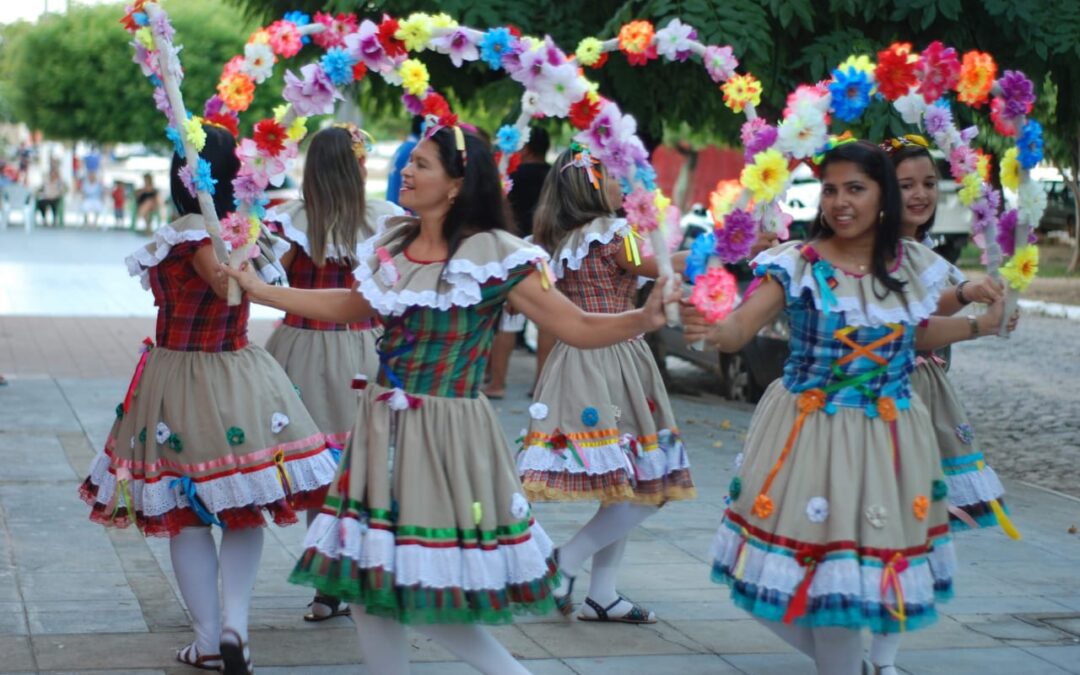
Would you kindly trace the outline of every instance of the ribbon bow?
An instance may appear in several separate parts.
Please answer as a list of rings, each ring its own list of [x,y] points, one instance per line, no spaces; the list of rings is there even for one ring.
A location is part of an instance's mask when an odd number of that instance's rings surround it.
[[[393,390],[383,393],[376,398],[377,401],[386,401],[391,409],[397,411],[402,411],[408,409],[418,409],[422,404],[422,400],[418,397],[408,394],[402,388],[394,388]]]
[[[782,620],[786,624],[791,624],[796,619],[807,614],[809,595],[809,590],[815,575],[817,566],[821,562],[822,552],[813,548],[807,548],[796,551],[796,559],[799,565],[806,569],[804,576],[789,603]]]
[[[224,524],[212,513],[208,509],[197,493],[195,484],[190,476],[185,475],[169,482],[170,489],[175,489],[179,487],[181,491],[187,499],[192,509],[196,514],[200,521],[207,525],[217,525],[223,529],[226,529]]]
[[[349,133],[352,146],[355,157],[359,160],[364,159],[373,151],[374,145],[374,140],[371,134],[352,123],[346,122],[342,122],[333,124],[333,127],[343,129]]]
[[[910,566],[909,562],[900,551],[896,551],[883,568],[880,589],[881,599],[883,605],[890,615],[899,622],[901,631],[905,631],[906,609],[900,575]],[[888,592],[891,587],[896,602],[895,608],[888,603]]]
[[[831,307],[837,306],[838,302],[836,297],[832,290],[836,283],[833,271],[831,265],[826,261],[819,259],[812,264],[813,275],[818,285],[824,311],[829,311]]]
[[[293,497],[293,491],[291,481],[285,466],[285,455],[284,450],[280,449],[273,454],[273,461],[278,471],[279,479],[286,496],[286,500],[291,502]]]
[[[572,441],[562,432],[557,429],[549,438],[547,443],[550,448],[561,456],[565,458],[565,451],[569,450],[575,461],[583,468],[588,469],[589,467],[584,455],[580,453]]]
[[[639,249],[637,243],[637,239],[642,239],[641,235],[633,228],[629,228],[623,239],[628,261],[633,262],[635,266],[640,266],[641,262]]]
[[[127,479],[119,479],[117,485],[117,497],[114,509],[109,519],[113,521],[117,518],[122,504],[127,512],[128,518],[134,520],[138,523],[136,518],[130,491],[129,483]]]
[[[564,165],[560,171],[565,171],[569,168],[579,168],[585,170],[588,177],[595,190],[599,191],[601,188],[600,182],[602,178],[602,174],[599,168],[600,164],[599,160],[593,156],[587,148],[582,148],[573,154],[571,161]]]

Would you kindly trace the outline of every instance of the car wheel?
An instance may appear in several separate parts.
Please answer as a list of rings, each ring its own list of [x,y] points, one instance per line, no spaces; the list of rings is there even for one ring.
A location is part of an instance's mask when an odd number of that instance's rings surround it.
[[[720,366],[719,391],[720,395],[729,400],[751,403],[757,403],[764,391],[756,381],[742,353],[728,354],[721,353],[720,358]]]

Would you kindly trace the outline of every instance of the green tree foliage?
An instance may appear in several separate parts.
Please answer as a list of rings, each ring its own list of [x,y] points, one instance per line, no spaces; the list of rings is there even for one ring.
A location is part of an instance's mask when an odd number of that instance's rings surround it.
[[[67,14],[46,16],[0,47],[0,78],[4,93],[10,93],[15,116],[29,126],[42,131],[46,137],[58,140],[88,140],[101,143],[126,142],[164,143],[164,116],[153,106],[152,87],[132,58],[133,52],[128,35],[119,22],[125,13],[123,4],[87,7],[74,4]],[[176,31],[175,44],[188,45],[179,55],[186,75],[182,87],[187,108],[198,115],[205,100],[213,94],[224,63],[242,50],[253,25],[236,9],[212,0],[187,0],[167,4]],[[246,121],[270,114],[272,106],[280,103],[281,77],[277,77],[260,87]]]

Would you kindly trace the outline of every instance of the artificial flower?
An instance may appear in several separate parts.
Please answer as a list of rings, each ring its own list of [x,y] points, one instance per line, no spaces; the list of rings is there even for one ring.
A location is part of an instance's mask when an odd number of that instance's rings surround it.
[[[741,495],[742,483],[740,476],[734,476],[729,484],[729,496],[732,501],[737,501]]]
[[[394,33],[394,37],[402,42],[407,50],[415,52],[422,51],[426,48],[431,38],[431,16],[420,12],[411,14],[403,21],[399,22],[399,29]]]
[[[576,67],[572,64],[567,62],[564,54],[548,36],[544,41],[537,43],[536,48],[525,51],[521,54],[518,60],[518,66],[511,74],[511,78],[519,82],[528,90],[539,90],[544,79],[551,76],[552,70],[565,67],[576,75]]]
[[[918,520],[925,520],[928,514],[929,504],[928,498],[924,495],[919,495],[914,498],[912,505],[913,513]]]
[[[623,204],[627,220],[639,233],[647,233],[657,228],[658,224],[658,213],[653,194],[639,187],[624,197]]]
[[[587,67],[591,67],[595,65],[600,61],[602,54],[602,42],[594,37],[586,37],[580,41],[575,52],[575,56],[578,62]]]
[[[272,49],[269,44],[249,43],[244,47],[244,60],[242,72],[252,79],[257,84],[261,84],[268,78],[272,76],[275,57]]]
[[[235,138],[239,136],[238,117],[235,112],[223,112],[212,115],[208,115],[203,118],[206,123],[221,127],[227,130]]]
[[[965,206],[971,206],[978,197],[981,191],[982,185],[981,179],[977,173],[973,171],[962,177],[961,186],[957,193],[961,203]]]
[[[226,433],[226,437],[229,445],[235,446],[243,444],[245,440],[245,434],[243,429],[234,426],[229,428]]]
[[[236,153],[241,162],[241,173],[250,175],[253,181],[263,189],[268,185],[279,185],[283,182],[287,168],[284,160],[287,153],[282,153],[278,156],[266,156],[260,152],[254,140],[246,138],[241,140],[237,147]]]
[[[734,75],[738,65],[738,61],[733,54],[731,46],[715,46],[709,45],[705,50],[703,57],[704,64],[708,73],[713,81],[718,84],[726,81]]]
[[[1000,134],[1007,137],[1014,137],[1018,134],[1017,119],[1006,116],[1005,111],[1006,104],[1005,100],[999,97],[994,97],[991,101],[991,118],[995,131]]]
[[[510,125],[504,125],[497,130],[495,144],[502,152],[509,154],[517,151],[522,144],[524,143],[521,132],[517,127]]]
[[[829,86],[833,111],[840,120],[850,122],[857,120],[869,104],[874,89],[872,74],[860,68],[851,65],[833,70],[833,78]]]
[[[137,43],[143,46],[146,50],[151,51],[155,50],[155,45],[153,35],[149,27],[143,27],[135,32],[134,36]]]
[[[378,26],[378,38],[386,53],[391,59],[407,54],[407,49],[403,42],[395,37],[400,25],[398,21],[392,17],[384,14],[382,20]]]
[[[171,41],[175,34],[175,30],[171,24],[168,15],[164,12],[159,12],[155,18],[151,21],[151,27],[152,33],[161,39],[167,41]]]
[[[185,163],[177,172],[178,177],[190,196],[194,198],[197,197],[197,189],[194,182],[194,175],[189,165]]]
[[[735,113],[743,112],[747,105],[758,106],[761,100],[762,84],[752,75],[748,73],[731,76],[721,87],[724,94],[724,104]]]
[[[311,17],[307,14],[298,10],[294,10],[283,14],[283,20],[292,23],[298,28],[309,25],[311,21]],[[310,38],[305,35],[302,39],[303,44],[307,44],[310,42]]]
[[[945,480],[935,479],[932,482],[932,499],[935,501],[942,501],[948,494],[948,486]]]
[[[1025,169],[1029,170],[1035,167],[1043,158],[1044,143],[1041,124],[1033,119],[1029,119],[1022,129],[1017,143],[1019,164]]]
[[[911,52],[913,46],[909,43],[893,43],[887,49],[877,52],[878,64],[874,74],[880,93],[888,100],[893,101],[908,94],[918,81],[916,70],[919,62],[919,57]]]
[[[524,496],[516,492],[512,496],[510,510],[512,517],[521,520],[525,519],[529,512],[529,505]]]
[[[619,49],[628,55],[645,53],[651,44],[655,34],[652,23],[645,20],[636,20],[623,25],[620,29],[618,36]]]
[[[748,210],[736,209],[726,214],[722,221],[722,227],[716,231],[716,254],[723,263],[734,263],[742,260],[749,255],[751,247],[755,240],[757,225],[752,215]]]
[[[197,167],[194,176],[194,184],[197,190],[211,195],[215,195],[215,186],[218,182],[212,175],[211,167],[208,161],[200,156],[197,163]]]
[[[283,98],[291,103],[296,114],[304,116],[326,114],[333,113],[335,100],[344,100],[324,71],[320,64],[312,63],[304,66],[300,69],[301,77],[294,75],[291,70],[286,71]]]
[[[764,118],[757,117],[744,123],[741,128],[740,134],[744,150],[744,158],[748,161],[756,154],[769,148],[777,141],[777,129],[767,123]]]
[[[887,511],[882,505],[870,505],[865,509],[864,514],[868,522],[875,528],[880,529],[884,527],[887,521]]]
[[[255,31],[250,35],[246,44],[255,44],[269,46],[270,38],[269,32],[264,27]]]
[[[971,226],[972,232],[976,234],[983,234],[989,228],[996,226],[1000,207],[1000,193],[987,184],[980,182],[979,197],[970,205],[973,218]]]
[[[923,115],[927,109],[928,105],[921,94],[917,92],[912,92],[897,99],[894,103],[894,107],[900,114],[904,122],[911,125],[918,125],[922,120]]]
[[[788,95],[782,117],[786,118],[802,107],[807,106],[816,109],[823,118],[827,125],[829,121],[828,114],[831,103],[831,95],[828,88],[828,81],[812,85],[800,85]]]
[[[583,409],[581,416],[582,423],[588,427],[595,427],[599,422],[599,413],[595,407],[590,406]]]
[[[933,41],[921,52],[917,70],[919,80],[918,89],[927,105],[941,98],[944,93],[953,89],[957,84],[961,68],[955,49],[950,47],[946,48],[940,41]]]
[[[270,38],[269,43],[274,53],[283,58],[288,59],[296,55],[303,46],[301,36],[296,26],[290,22],[279,19],[266,28]]]
[[[761,219],[760,228],[765,231],[774,233],[780,241],[785,241],[790,238],[790,227],[793,221],[793,216],[783,211],[777,203],[772,202],[765,205],[762,212]]]
[[[224,104],[219,95],[215,94],[208,98],[204,106],[204,117],[209,117],[216,114],[221,113],[224,107]]]
[[[241,172],[232,180],[234,199],[238,203],[245,203],[250,204],[259,198],[269,181],[260,184],[250,172]]]
[[[528,411],[532,419],[540,421],[546,419],[549,413],[549,409],[547,405],[541,402],[534,402],[528,407]]]
[[[400,67],[400,73],[404,89],[414,95],[419,96],[423,94],[427,91],[429,82],[429,74],[427,68],[421,61],[414,59],[407,59]]]
[[[326,50],[344,45],[344,36],[357,31],[357,16],[350,14],[339,13],[335,16],[327,13],[317,12],[314,17],[315,22],[321,24],[326,28],[322,31],[313,34],[312,38],[316,45]]]
[[[201,118],[197,117],[193,117],[184,121],[183,125],[186,139],[194,148],[197,152],[201,152],[205,146],[206,140],[206,133],[202,126]]]
[[[952,175],[955,180],[960,181],[968,174],[976,172],[978,165],[978,155],[968,146],[961,145],[954,148],[950,156],[950,170]]]
[[[827,520],[829,513],[829,503],[826,498],[818,496],[819,497],[812,497],[808,502],[806,508],[806,514],[808,519],[812,522],[817,523],[821,523]]]
[[[480,57],[493,70],[502,69],[504,56],[512,51],[513,37],[508,29],[503,27],[489,29],[480,39],[479,45]]]
[[[1000,269],[1001,276],[1009,282],[1011,288],[1023,292],[1038,273],[1039,250],[1036,246],[1029,244],[1019,248],[1006,264]]]
[[[332,47],[327,50],[320,61],[324,72],[333,84],[339,87],[351,84],[353,77],[352,67],[357,61],[344,47]]]
[[[795,158],[806,158],[814,156],[827,142],[828,130],[825,118],[820,113],[817,108],[807,104],[800,104],[793,113],[782,121],[778,130],[777,148],[789,156]]]
[[[165,131],[167,139],[173,144],[174,152],[180,159],[184,159],[186,154],[181,136],[178,130],[171,126],[167,126]]]
[[[277,434],[281,432],[285,427],[289,425],[290,421],[289,417],[285,414],[280,412],[274,412],[271,417],[271,422],[270,426],[272,433]]]
[[[953,126],[953,119],[951,111],[948,107],[936,105],[929,105],[924,114],[924,127],[927,133],[936,139],[947,133],[949,129]],[[937,145],[941,146],[940,141]]]
[[[991,55],[973,50],[964,54],[956,89],[960,101],[974,107],[980,107],[987,99],[994,83],[997,67]]]
[[[1018,190],[1020,183],[1020,164],[1018,160],[1019,149],[1015,147],[1010,147],[1005,153],[1000,162],[1000,179],[1003,187],[1014,192]]]
[[[731,312],[737,298],[738,288],[734,277],[724,266],[713,266],[696,276],[693,289],[690,296],[690,301],[706,320],[712,323],[720,322]]]
[[[776,149],[771,149],[755,155],[753,163],[743,168],[740,177],[741,184],[752,193],[754,200],[758,202],[766,202],[774,199],[781,195],[789,177],[788,163],[784,156]]]
[[[354,82],[359,82],[366,76],[368,69],[367,65],[362,61],[356,61],[352,67],[352,78]]]
[[[991,176],[990,171],[992,156],[984,151],[980,148],[975,150],[977,160],[976,167],[976,171],[984,183],[989,183]]]
[[[287,132],[283,125],[272,119],[265,119],[255,124],[253,134],[256,145],[265,155],[272,156],[278,155],[284,148],[284,143]]]
[[[379,35],[379,27],[370,20],[363,20],[355,33],[345,36],[344,44],[349,53],[357,63],[363,63],[369,68],[381,72],[393,67],[393,61],[386,51]]]
[[[1020,118],[1030,113],[1036,99],[1032,82],[1020,71],[1006,70],[997,82],[1000,92],[1000,97],[1004,104],[1003,114],[1009,118]]]
[[[569,120],[574,127],[580,130],[587,129],[600,111],[600,99],[591,97],[586,95],[571,105],[568,116]]]
[[[465,61],[476,61],[480,56],[476,43],[468,30],[456,28],[450,32],[431,40],[431,45],[437,52],[449,55],[451,61],[455,67],[461,67]]]
[[[761,519],[767,519],[772,513],[774,508],[773,501],[767,495],[762,493],[756,497],[752,509],[752,514]]]
[[[1017,209],[1010,209],[1004,213],[998,221],[997,234],[996,239],[999,246],[1005,256],[1012,256],[1016,249],[1016,231],[1019,221],[1019,215]],[[1033,244],[1037,242],[1037,238],[1033,230],[1029,228],[1025,228],[1028,233],[1026,243]]]
[[[687,60],[691,53],[691,44],[697,37],[696,31],[692,26],[683,23],[678,18],[674,18],[663,28],[655,33],[655,42],[659,55],[663,56],[669,60],[682,62]]]
[[[542,68],[543,75],[537,81],[536,90],[540,95],[538,109],[540,113],[550,117],[565,117],[568,113],[571,105],[586,96],[587,90],[587,85],[572,63],[564,61],[557,66],[546,62]]]
[[[254,95],[255,84],[248,76],[242,73],[237,73],[223,79],[218,83],[217,90],[219,96],[228,108],[236,112],[243,112],[249,107]]]
[[[695,283],[697,276],[704,273],[708,267],[708,261],[715,254],[716,240],[714,231],[708,231],[699,235],[694,239],[688,256],[685,265],[684,275],[691,284]]]
[[[1020,222],[1032,227],[1038,224],[1047,205],[1047,195],[1041,183],[1029,180],[1020,184],[1018,192],[1017,208]]]
[[[294,142],[298,142],[306,135],[307,131],[306,125],[307,121],[307,117],[298,116],[293,119],[287,131],[287,135],[290,141]]]
[[[243,73],[245,60],[243,56],[239,55],[236,55],[227,62],[223,68],[221,79],[225,79],[232,75]]]
[[[160,445],[166,443],[171,433],[171,431],[165,422],[159,422],[156,427],[155,432],[155,438]]]

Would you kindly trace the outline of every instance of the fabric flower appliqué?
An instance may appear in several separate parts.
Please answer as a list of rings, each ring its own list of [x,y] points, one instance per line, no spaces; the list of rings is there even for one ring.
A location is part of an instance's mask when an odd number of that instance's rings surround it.
[[[283,413],[279,412],[274,412],[271,417],[270,425],[272,433],[277,434],[281,432],[285,427],[289,425],[290,421],[289,417]]]
[[[547,418],[549,411],[548,406],[541,402],[535,402],[529,406],[528,410],[531,418],[535,420],[543,420]]]
[[[948,485],[944,480],[936,479],[932,482],[932,499],[935,501],[939,501],[945,498],[948,494]]]
[[[178,453],[183,450],[183,446],[182,441],[180,435],[176,433],[173,433],[168,437],[167,442],[170,448],[174,451]]]
[[[519,493],[513,493],[511,500],[511,505],[510,510],[513,517],[517,519],[523,519],[528,515],[529,509],[529,505],[524,496]]]
[[[729,494],[731,501],[737,501],[741,494],[742,486],[742,482],[740,477],[736,476],[731,479],[729,486]]]
[[[156,427],[155,436],[158,444],[165,444],[168,440],[171,434],[170,428],[163,422],[159,422]]]
[[[915,516],[918,520],[923,520],[927,517],[929,505],[929,499],[924,495],[919,495],[914,498],[912,505],[912,509]]]
[[[245,439],[245,433],[241,428],[233,426],[228,429],[226,435],[228,442],[231,446],[236,446],[242,444]]]
[[[147,439],[147,430],[144,426],[140,431],[138,435],[138,439],[140,443],[145,444]]]
[[[806,513],[807,517],[811,522],[818,523],[824,522],[829,517],[829,502],[823,497],[813,497],[808,502],[806,508]]]
[[[974,437],[974,432],[972,426],[966,423],[962,423],[956,427],[955,431],[957,436],[961,442],[967,445],[972,444]]]
[[[774,506],[771,498],[764,494],[759,494],[756,498],[752,510],[753,515],[761,519],[766,519],[772,514]]]
[[[865,512],[865,516],[868,522],[874,527],[879,529],[884,527],[887,521],[887,513],[885,508],[880,505],[871,505],[866,508]]]
[[[582,411],[581,418],[583,424],[589,427],[593,427],[597,425],[599,421],[599,414],[596,408],[589,406]]]

